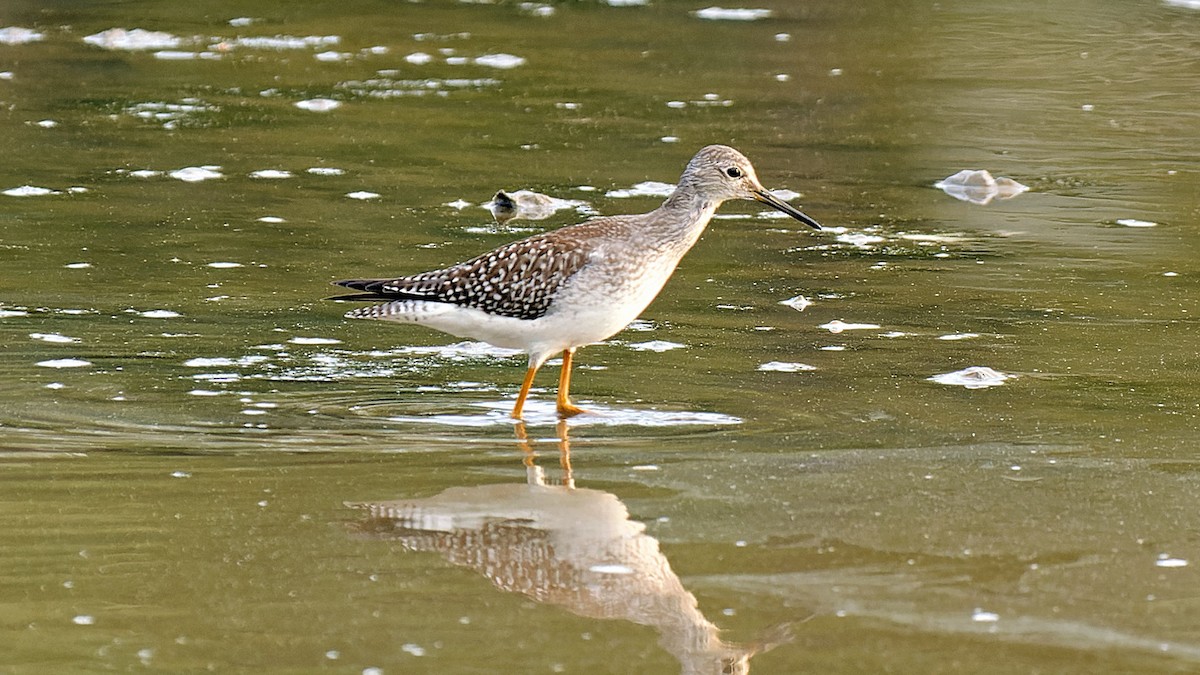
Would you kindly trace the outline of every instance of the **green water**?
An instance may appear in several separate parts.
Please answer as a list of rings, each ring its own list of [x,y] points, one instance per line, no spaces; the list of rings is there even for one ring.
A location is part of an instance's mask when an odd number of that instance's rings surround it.
[[[0,46],[0,192],[30,184],[56,193],[0,198],[0,672],[18,673],[120,671],[471,673],[1190,672],[1200,667],[1198,303],[1200,12],[1181,3],[750,3],[773,14],[753,21],[700,19],[704,4],[661,0],[626,8],[599,2],[521,3],[5,3],[0,25],[37,30],[41,40]],[[596,413],[556,428],[552,411],[555,366],[542,373],[529,408],[528,443],[506,418],[525,362],[419,328],[343,320],[329,280],[427,270],[584,215],[565,209],[549,220],[496,226],[481,205],[498,189],[535,189],[610,214],[649,211],[661,198],[608,196],[646,180],[672,182],[698,147],[719,141],[746,152],[769,188],[787,188],[826,231],[757,216],[758,205],[728,203],[636,328],[578,353],[573,396]],[[984,205],[957,200],[932,184],[962,169],[986,169],[1031,189]],[[180,39],[169,54],[92,46],[82,38],[116,27],[163,31]],[[976,365],[1014,377],[974,390],[928,380]],[[205,165],[221,177],[189,183],[168,174]],[[473,61],[497,53],[525,59],[510,69]],[[295,103],[324,97],[342,104],[325,113]],[[781,303],[799,295],[813,302],[801,311]],[[571,474],[558,465],[569,434]],[[835,332],[838,322],[876,326]]]

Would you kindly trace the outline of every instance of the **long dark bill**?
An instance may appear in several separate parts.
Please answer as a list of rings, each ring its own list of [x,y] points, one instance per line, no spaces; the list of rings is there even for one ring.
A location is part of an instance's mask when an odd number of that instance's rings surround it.
[[[754,190],[755,199],[800,221],[815,229],[822,229],[820,224],[794,207],[765,190]]]

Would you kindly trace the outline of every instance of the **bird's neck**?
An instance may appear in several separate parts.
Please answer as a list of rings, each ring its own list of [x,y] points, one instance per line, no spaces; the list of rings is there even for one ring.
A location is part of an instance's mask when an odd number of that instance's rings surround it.
[[[689,239],[693,242],[699,237],[721,203],[701,197],[693,187],[682,183],[663,203],[658,210],[665,217],[656,220],[674,230],[673,235]]]

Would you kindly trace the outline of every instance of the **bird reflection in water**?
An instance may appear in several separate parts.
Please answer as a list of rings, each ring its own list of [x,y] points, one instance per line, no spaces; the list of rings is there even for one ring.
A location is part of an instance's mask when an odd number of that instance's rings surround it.
[[[721,640],[718,628],[699,611],[697,598],[684,587],[654,538],[644,533],[644,524],[630,519],[627,508],[615,495],[599,490],[575,487],[566,421],[557,423],[560,463],[563,476],[560,485],[549,484],[532,448],[523,424],[516,425],[517,439],[524,455],[526,483],[454,487],[430,498],[351,504],[368,515],[356,528],[374,537],[398,541],[409,551],[436,551],[450,562],[480,572],[502,591],[518,592],[538,602],[560,606],[577,615],[597,619],[620,619],[652,627],[659,633],[659,644],[679,661],[684,675],[749,673],[749,658],[775,644],[738,645]]]

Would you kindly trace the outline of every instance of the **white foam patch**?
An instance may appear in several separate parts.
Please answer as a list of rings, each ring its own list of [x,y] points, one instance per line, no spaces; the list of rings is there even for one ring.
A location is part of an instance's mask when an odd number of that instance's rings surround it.
[[[339,83],[336,88],[348,92],[351,96],[387,99],[402,97],[448,96],[454,91],[495,87],[500,84],[500,80],[493,78],[419,78],[398,80],[392,78],[399,72],[392,70],[379,71],[381,76],[364,80],[352,80]],[[453,57],[448,63],[468,63],[467,57]]]
[[[773,361],[762,364],[758,368],[759,371],[773,372],[786,372],[790,373],[811,371],[818,370],[815,366],[807,364],[795,362],[785,362]]]
[[[706,20],[753,21],[768,18],[773,14],[770,9],[734,8],[725,8],[713,6],[692,12],[693,16]]]
[[[28,316],[28,312],[21,310],[10,310],[0,309],[0,318],[4,318],[21,317]]]
[[[990,367],[973,366],[962,370],[936,375],[926,379],[940,384],[963,387],[969,389],[978,389],[1001,385],[1015,376],[991,369]]]
[[[536,17],[546,17],[553,16],[556,10],[552,5],[529,2],[523,2],[518,6],[522,11]]]
[[[968,170],[964,169],[934,184],[938,188],[956,199],[982,205],[986,205],[994,199],[1008,199],[1028,191],[1028,187],[1008,177],[994,177],[986,170]]]
[[[182,123],[187,123],[191,118],[201,114],[219,112],[219,107],[208,104],[199,99],[192,97],[186,97],[175,103],[163,101],[150,101],[134,103],[122,109],[122,113],[132,116],[147,122],[158,123],[167,129],[175,129]],[[152,174],[143,174],[139,172],[129,172],[136,177],[145,177],[153,175],[159,175],[159,171]],[[203,168],[216,169],[220,167],[209,166]],[[121,174],[121,169],[116,172]]]
[[[332,62],[347,61],[353,59],[354,55],[350,53],[340,52],[331,50],[314,54],[314,58],[319,61],[326,62]]]
[[[283,179],[292,178],[294,174],[291,172],[286,170],[272,169],[255,170],[248,175],[252,178],[261,179]]]
[[[45,35],[35,30],[21,27],[6,27],[0,29],[0,44],[7,45],[20,45],[43,40]]]
[[[502,348],[478,341],[464,341],[447,345],[421,346],[408,346],[397,349],[393,353],[397,354],[433,356],[454,361],[461,361],[469,359],[492,358],[507,358],[523,353],[519,350]]]
[[[222,178],[224,176],[218,170],[219,166],[206,165],[208,166],[191,167],[187,167],[172,171],[167,175],[178,180],[191,183]]]
[[[798,311],[803,311],[813,303],[810,299],[802,295],[798,295],[791,298],[779,302],[777,303],[789,307]]]
[[[83,38],[83,42],[103,49],[132,51],[145,50],[159,50],[175,48],[179,46],[184,42],[181,38],[166,32],[137,29],[112,28]]]
[[[179,313],[171,310],[158,309],[156,310],[150,310],[135,312],[140,316],[147,318],[161,319],[176,318],[183,316]]]
[[[884,237],[862,233],[848,233],[836,236],[836,241],[849,244],[861,249],[870,249],[875,245],[885,241]],[[787,214],[780,214],[785,216]]]
[[[232,366],[248,366],[267,361],[271,358],[265,355],[248,355],[236,359],[228,357],[199,357],[190,359],[184,362],[183,366],[198,368],[225,367]]]
[[[36,366],[59,369],[66,368],[73,368],[90,366],[92,363],[86,360],[70,358],[56,359],[37,362]]]
[[[273,370],[265,374],[254,376],[276,381],[335,381],[360,378],[383,378],[394,377],[398,372],[394,367],[384,366],[373,363],[363,366],[359,359],[352,359],[333,353],[317,353],[309,356],[306,363],[279,370]]]
[[[904,233],[899,235],[901,239],[917,242],[918,244],[947,243],[959,243],[965,241],[967,238],[960,234],[939,234],[917,233]]]
[[[647,181],[637,184],[627,189],[622,189],[612,190],[605,193],[606,197],[614,198],[649,197],[666,197],[671,195],[674,191],[676,186],[672,184],[655,181]]]
[[[825,329],[832,333],[839,333],[850,330],[872,330],[881,328],[881,325],[866,323],[849,323],[839,320],[835,320],[821,325],[820,324],[819,328]]]
[[[217,46],[222,49],[245,48],[253,49],[288,50],[307,49],[333,46],[340,43],[341,39],[338,35],[321,35],[301,36],[278,35],[274,36],[261,36],[239,37],[220,41]]]
[[[510,69],[518,67],[526,63],[526,58],[504,53],[489,54],[478,57],[472,61],[477,65],[500,69]]]
[[[49,343],[55,343],[64,344],[80,342],[80,338],[71,337],[56,333],[35,333],[29,333],[29,338]]]
[[[337,176],[342,175],[346,172],[342,169],[333,167],[311,167],[306,170],[310,174],[322,176]]]
[[[221,54],[217,52],[207,51],[198,52],[175,50],[160,50],[153,53],[155,59],[176,61],[201,59],[204,60],[218,60],[222,58]]]
[[[203,373],[190,376],[194,380],[218,383],[230,383],[240,381],[243,377],[237,373]]]
[[[686,345],[663,340],[656,340],[640,343],[633,343],[626,345],[629,349],[636,351],[664,352],[677,349],[686,348]]]
[[[947,334],[939,336],[936,339],[944,341],[957,341],[971,339],[979,337],[979,334],[975,333],[971,333],[963,333]]]
[[[326,98],[315,98],[299,101],[294,104],[299,109],[312,112],[329,112],[341,107],[342,103],[338,101]]]
[[[25,185],[3,191],[4,195],[15,197],[33,197],[60,194],[60,192],[47,188],[29,185]]]

